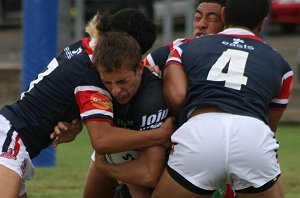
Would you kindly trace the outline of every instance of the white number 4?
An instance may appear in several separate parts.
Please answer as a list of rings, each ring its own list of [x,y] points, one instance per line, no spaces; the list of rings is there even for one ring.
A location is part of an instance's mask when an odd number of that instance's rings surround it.
[[[222,53],[222,54],[210,70],[208,74],[207,80],[218,81],[225,81],[225,87],[231,88],[234,89],[239,90],[241,89],[241,85],[246,85],[248,77],[244,76],[244,72],[246,63],[248,56],[248,52],[241,51],[239,50],[229,49]],[[227,73],[222,72],[222,71],[226,66],[229,62],[228,70]]]

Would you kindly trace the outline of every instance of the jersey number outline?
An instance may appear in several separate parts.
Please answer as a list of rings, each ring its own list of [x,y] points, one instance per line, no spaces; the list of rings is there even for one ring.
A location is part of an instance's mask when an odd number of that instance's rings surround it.
[[[227,49],[227,50],[222,53],[222,54],[211,68],[208,74],[207,79],[207,80],[216,81],[225,81],[225,85],[223,86],[230,88],[238,90],[241,90],[241,85],[246,85],[248,78],[247,76],[244,76],[244,74],[246,63],[249,53],[247,52],[242,51],[233,49]],[[228,63],[228,70],[226,73],[222,71],[225,68]]]
[[[56,58],[52,59],[51,61],[45,69],[39,74],[38,73],[38,77],[34,80],[30,82],[29,87],[27,90],[21,93],[21,100],[24,97],[25,93],[30,91],[33,87],[34,89],[35,84],[36,84],[41,81],[44,77],[48,75],[56,69],[59,65],[56,59]]]

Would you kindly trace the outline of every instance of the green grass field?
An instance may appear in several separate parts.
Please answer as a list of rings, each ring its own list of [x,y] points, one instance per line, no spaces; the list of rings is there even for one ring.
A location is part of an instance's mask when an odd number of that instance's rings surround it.
[[[32,181],[27,182],[27,190],[29,198],[78,198],[82,197],[82,192],[85,174],[89,163],[92,150],[89,142],[89,138],[87,133],[84,130],[76,139],[74,142],[67,144],[60,145],[57,149],[56,154],[57,166],[53,168],[43,168],[37,167],[35,176]],[[277,137],[280,143],[279,160],[281,164],[282,172],[282,179],[285,192],[287,198],[300,198],[300,125],[281,125],[278,130]]]

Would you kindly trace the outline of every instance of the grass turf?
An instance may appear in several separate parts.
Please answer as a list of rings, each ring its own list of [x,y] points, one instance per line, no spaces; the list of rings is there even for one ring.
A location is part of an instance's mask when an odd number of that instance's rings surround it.
[[[33,198],[80,198],[82,195],[84,180],[92,151],[87,132],[84,130],[76,139],[74,142],[61,145],[56,149],[56,156],[57,166],[53,168],[47,168],[37,167],[35,177],[30,181],[26,183],[27,187],[28,197]],[[280,142],[279,159],[282,171],[282,180],[286,198],[300,198],[300,159],[299,155],[300,151],[300,125],[281,124],[276,135],[277,140]]]

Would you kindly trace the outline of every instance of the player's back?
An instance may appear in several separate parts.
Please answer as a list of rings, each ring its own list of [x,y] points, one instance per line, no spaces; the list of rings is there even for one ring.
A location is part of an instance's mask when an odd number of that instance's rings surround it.
[[[279,54],[257,37],[248,35],[244,36],[219,34],[206,36],[193,40],[186,44],[182,45],[181,61],[189,81],[189,91],[185,105],[183,116],[186,118],[189,111],[196,107],[213,106],[217,106],[225,112],[242,115],[252,116],[262,120],[266,123],[268,123],[267,113],[272,99],[276,98],[282,92],[282,82],[291,81],[292,72],[288,64]],[[283,101],[272,104],[279,108],[285,108],[288,103]],[[288,86],[290,86],[291,82],[287,82]],[[283,89],[290,89],[287,86]]]

